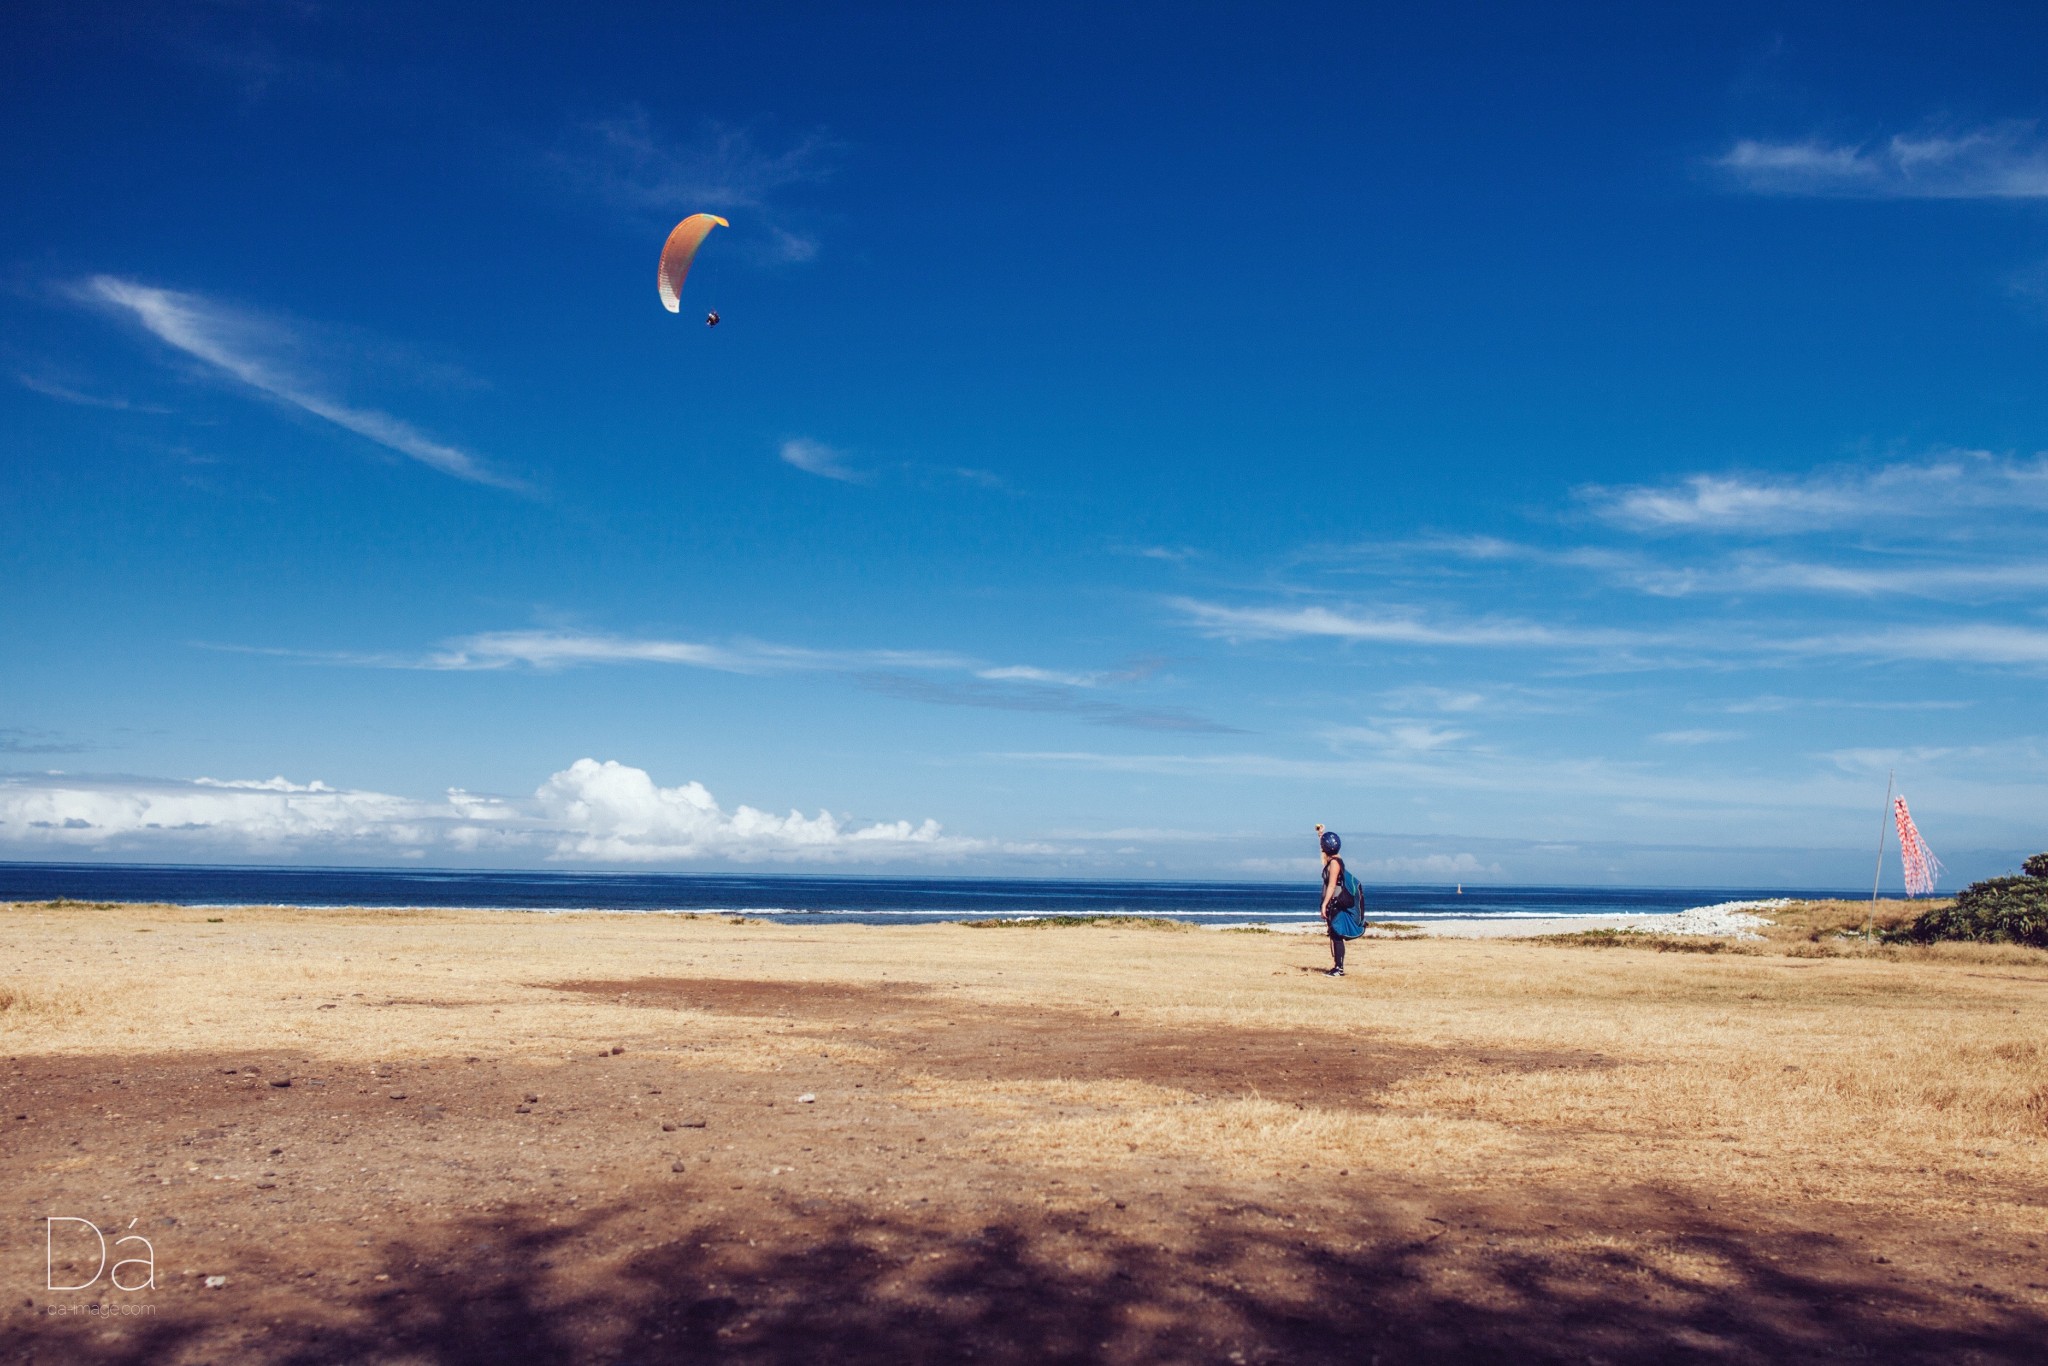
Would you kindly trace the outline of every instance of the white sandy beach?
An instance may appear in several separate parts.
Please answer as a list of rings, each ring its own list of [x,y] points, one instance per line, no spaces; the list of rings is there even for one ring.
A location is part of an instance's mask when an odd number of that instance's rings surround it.
[[[1367,930],[1368,938],[1423,937],[1467,939],[1509,939],[1602,930],[1618,930],[1677,935],[1758,939],[1757,928],[1770,922],[1767,914],[1758,914],[1790,903],[1783,899],[1759,901],[1737,901],[1693,908],[1677,913],[1623,913],[1546,917],[1496,915],[1390,922],[1404,927],[1398,929],[1375,926]],[[1280,932],[1323,933],[1321,920],[1265,927]]]

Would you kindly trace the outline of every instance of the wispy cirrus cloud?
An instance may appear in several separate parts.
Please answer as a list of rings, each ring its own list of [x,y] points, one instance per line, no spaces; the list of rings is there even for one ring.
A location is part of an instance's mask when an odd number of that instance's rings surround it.
[[[1967,710],[1977,704],[1970,701],[1947,699],[1889,699],[1875,700],[1820,696],[1795,697],[1775,694],[1757,696],[1696,705],[1693,709],[1729,715],[1752,715],[1782,713],[1802,708],[1816,708],[1835,711],[1848,710],[1930,712]]]
[[[1352,869],[1369,881],[1425,877],[1435,881],[1461,879],[1497,878],[1504,876],[1504,870],[1498,862],[1482,862],[1468,851],[1455,854],[1441,853],[1417,856],[1395,856],[1358,860]]]
[[[1678,487],[1586,488],[1581,494],[1605,519],[1638,528],[1785,531],[1812,526],[1814,518],[1832,520],[1847,515],[1866,515],[1873,509],[1860,489],[1834,484],[1755,479],[1705,474],[1687,477]]]
[[[1183,710],[1131,705],[1067,686],[1036,682],[1003,681],[1006,674],[1013,678],[1019,670],[991,670],[966,679],[876,673],[859,675],[860,684],[882,694],[932,704],[1019,712],[1068,714],[1093,724],[1143,731],[1213,734],[1242,734],[1238,729]]]
[[[676,138],[660,133],[646,109],[636,106],[579,125],[587,142],[562,150],[564,168],[583,177],[585,182],[621,207],[677,211],[760,208],[779,190],[830,178],[829,158],[839,144],[822,132],[807,132],[775,150],[767,149],[750,129],[713,120],[702,124],[693,138]]]
[[[334,650],[196,642],[197,648],[349,667],[440,672],[488,672],[521,669],[549,672],[592,666],[648,664],[685,666],[729,673],[844,672],[865,668],[972,670],[977,665],[965,657],[933,652],[878,650],[833,651],[755,641],[715,643],[564,630],[534,629],[477,633],[453,638],[425,652]]]
[[[1328,790],[1347,788],[1418,795],[1511,795],[1517,806],[1573,798],[1609,802],[1641,819],[1657,812],[1673,832],[1701,829],[1702,819],[1746,839],[1783,831],[1788,818],[1807,825],[1819,812],[1859,817],[1873,799],[1864,775],[1891,767],[1922,772],[1922,785],[1933,786],[1936,760],[1956,760],[1941,771],[1942,804],[1956,820],[1967,810],[2014,826],[2013,813],[2039,810],[2048,793],[2040,765],[2042,746],[2036,737],[2022,737],[2002,748],[1925,746],[1894,751],[1825,751],[1804,755],[1772,782],[1759,783],[1755,769],[1726,769],[1717,781],[1705,781],[1700,764],[1669,765],[1584,754],[1569,757],[1510,751],[1373,752],[1321,758],[1249,751],[1207,753],[1064,751],[1005,752],[987,756],[995,760],[1057,770],[1142,775],[1197,782],[1264,780],[1303,781]]]
[[[1509,763],[1499,753],[1450,750],[1435,752],[1374,751],[1327,758],[1245,751],[1221,753],[1107,753],[1095,751],[1030,751],[993,754],[992,759],[1053,768],[1192,779],[1282,779],[1351,786],[1400,785],[1404,792],[1519,792],[1597,796],[1629,800],[1679,798],[1729,806],[1795,808],[1811,796],[1784,791],[1769,794],[1701,792],[1696,778],[1590,756],[1565,760],[1519,756]]]
[[[1839,466],[1795,476],[1697,474],[1665,486],[1583,486],[1576,494],[1600,519],[1634,530],[1785,534],[1887,522],[1926,522],[1944,512],[1992,509],[2008,512],[2048,510],[2048,456],[2008,457],[1984,451],[1954,451],[1920,462],[1900,462],[1877,466]]]
[[[1201,552],[1191,547],[1183,545],[1133,544],[1117,543],[1109,547],[1111,553],[1124,556],[1152,560],[1177,565],[1185,564],[1201,557]]]
[[[465,636],[411,663],[411,667],[445,670],[488,670],[523,667],[549,671],[588,665],[646,663],[680,665],[742,674],[831,673],[848,675],[868,690],[934,704],[1014,711],[1070,714],[1092,723],[1146,730],[1229,733],[1234,729],[1181,710],[1137,706],[1094,694],[1103,687],[1135,679],[1136,673],[1084,673],[1025,665],[992,665],[947,652],[892,650],[824,650],[749,641],[722,644],[554,631],[512,631]]]
[[[2033,121],[2010,120],[1970,129],[1897,134],[1882,140],[1848,143],[1813,137],[1787,140],[1740,139],[1711,164],[1737,188],[1755,194],[1883,199],[2028,199],[2048,197],[2048,144]]]
[[[1066,671],[1052,670],[1026,665],[1010,665],[978,669],[975,676],[986,681],[1055,684],[1070,688],[1092,688],[1100,685],[1107,676],[1100,674],[1084,674]]]
[[[952,467],[948,472],[955,479],[966,484],[992,492],[1011,494],[1017,493],[1009,481],[992,471],[976,467]]]
[[[1420,753],[1445,749],[1472,738],[1472,732],[1433,723],[1399,718],[1375,718],[1370,725],[1336,727],[1324,732],[1324,738],[1337,750],[1356,750],[1360,749]]]
[[[862,482],[864,477],[860,472],[847,465],[844,452],[815,440],[800,437],[785,440],[780,447],[779,456],[784,463],[804,472],[826,478],[847,482]]]
[[[1961,760],[1972,765],[2014,758],[1982,746],[1902,745],[1888,747],[1853,747],[1826,752],[1821,757],[1842,772],[1873,777],[1889,770],[1914,770],[1945,760]],[[2020,750],[2020,758],[2038,760],[2043,756],[2038,742],[2023,740],[2012,748]]]
[[[1731,742],[1745,738],[1746,732],[1722,729],[1693,728],[1661,732],[1653,735],[1651,739],[1662,744],[1684,746],[1698,746]]]
[[[1895,596],[1939,600],[2006,595],[2048,588],[2048,558],[2014,558],[1992,551],[1967,559],[1948,546],[1933,552],[1921,540],[1902,537],[1879,546],[1856,545],[1840,549],[1840,559],[1796,558],[1752,550],[1729,551],[1718,547],[1702,561],[1661,559],[1639,551],[1584,546],[1561,549],[1497,543],[1479,558],[1585,571],[1614,585],[1657,597],[1679,598],[1721,595],[1792,594],[1868,597]]]
[[[200,643],[202,648],[351,667],[450,672],[561,671],[579,668],[628,665],[668,665],[745,675],[842,674],[870,691],[940,705],[1072,715],[1090,723],[1143,730],[1236,734],[1233,728],[1180,709],[1136,705],[1104,694],[1107,690],[1141,681],[1152,671],[1149,664],[1118,671],[1081,672],[1021,664],[995,664],[951,652],[883,649],[830,650],[749,640],[710,642],[555,629],[531,629],[479,633],[450,639],[434,649],[413,653],[336,651]]]
[[[85,300],[124,312],[158,340],[261,393],[451,476],[475,483],[517,490],[520,482],[495,472],[472,454],[429,437],[407,422],[379,410],[349,405],[333,397],[319,379],[300,373],[289,358],[293,340],[284,324],[232,308],[195,293],[166,289],[108,275],[88,278],[76,291]]]
[[[485,671],[522,666],[545,671],[592,665],[645,663],[681,665],[737,673],[844,671],[867,668],[969,669],[971,662],[959,656],[933,652],[880,650],[836,651],[747,641],[725,644],[557,630],[484,632],[454,639],[438,650],[403,662],[399,666],[436,670]],[[360,662],[387,663],[387,657],[365,657]]]
[[[2048,629],[2021,623],[1988,621],[1900,625],[1853,632],[1815,631],[1792,621],[1710,621],[1664,631],[1587,630],[1523,621],[1507,623],[1432,623],[1418,616],[1380,618],[1320,607],[1232,608],[1186,602],[1176,603],[1204,633],[1234,641],[1317,637],[1393,645],[1611,652],[1628,670],[1694,668],[1707,661],[1731,666],[1833,657],[1886,661],[1961,663],[2032,668],[2048,666]]]
[[[628,213],[678,217],[691,212],[744,213],[759,221],[741,227],[741,237],[770,258],[789,263],[808,262],[819,253],[817,237],[781,222],[778,201],[785,191],[829,180],[839,143],[815,130],[773,147],[748,128],[711,120],[701,125],[693,137],[675,137],[660,130],[645,109],[635,106],[579,124],[548,157],[558,174],[574,187]],[[765,229],[765,237],[752,236],[756,225]]]
[[[0,754],[23,755],[49,755],[78,753],[87,750],[89,746],[66,738],[55,732],[35,728],[13,727],[0,727]]]
[[[1430,711],[1454,714],[1476,713],[1489,707],[1493,700],[1487,692],[1472,688],[1447,688],[1434,685],[1409,685],[1388,691],[1383,698],[1386,705],[1400,711]]]
[[[171,409],[159,405],[135,402],[118,396],[94,394],[36,375],[19,372],[15,377],[19,384],[32,392],[70,405],[161,415],[169,413]]]
[[[1886,556],[1834,562],[1742,555],[1706,565],[1665,566],[1646,563],[1612,571],[1614,580],[1656,596],[1679,597],[1708,594],[1790,593],[1862,597],[1897,596],[1941,600],[2023,593],[2048,587],[2048,560],[1962,564],[1894,553]]]
[[[1532,647],[1614,648],[1655,643],[1657,637],[1623,630],[1562,627],[1518,619],[1431,620],[1418,612],[1376,613],[1319,606],[1235,607],[1178,597],[1168,602],[1203,633],[1227,639],[1274,639],[1294,637],[1319,637],[1394,645],[1515,648]]]
[[[909,460],[893,461],[871,461],[862,466],[854,464],[848,451],[808,437],[791,437],[780,443],[777,456],[789,466],[810,474],[847,483],[906,482],[928,488],[939,482],[1014,497],[1029,496],[995,472],[975,467],[951,466]]]
[[[1935,625],[1905,625],[1868,631],[1818,634],[1787,642],[1788,653],[1851,656],[1882,660],[1929,661],[2040,668],[2048,667],[2048,628],[1996,622],[1965,622]]]

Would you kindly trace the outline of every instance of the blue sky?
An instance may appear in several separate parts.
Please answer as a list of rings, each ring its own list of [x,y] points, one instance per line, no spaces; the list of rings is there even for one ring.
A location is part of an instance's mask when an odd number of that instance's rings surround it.
[[[73,7],[29,2],[0,19],[0,514],[0,857],[934,871],[1142,877],[1297,877],[1314,820],[1339,828],[1374,879],[1852,886],[1867,875],[1889,770],[1956,882],[2048,845],[2048,459],[2048,92],[2038,77],[2048,16],[2032,6],[1117,6],[507,6],[219,4]],[[724,214],[673,317],[656,300],[653,264],[667,228],[692,211]]]

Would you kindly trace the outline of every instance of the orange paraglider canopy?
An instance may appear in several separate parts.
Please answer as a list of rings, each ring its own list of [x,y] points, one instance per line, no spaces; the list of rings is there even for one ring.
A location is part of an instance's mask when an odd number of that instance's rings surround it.
[[[658,268],[658,289],[663,304],[670,313],[680,312],[680,297],[684,282],[698,248],[713,227],[730,227],[724,218],[700,213],[684,218],[670,233],[661,252]]]

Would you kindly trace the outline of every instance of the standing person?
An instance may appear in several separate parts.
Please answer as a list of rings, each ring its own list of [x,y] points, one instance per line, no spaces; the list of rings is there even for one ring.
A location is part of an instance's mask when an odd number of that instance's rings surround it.
[[[1322,895],[1320,913],[1325,923],[1330,943],[1333,966],[1324,974],[1333,977],[1343,977],[1347,941],[1339,934],[1334,922],[1336,913],[1352,906],[1353,899],[1344,885],[1344,862],[1340,855],[1341,839],[1335,832],[1327,831],[1319,822],[1315,828],[1319,838],[1322,857]]]

